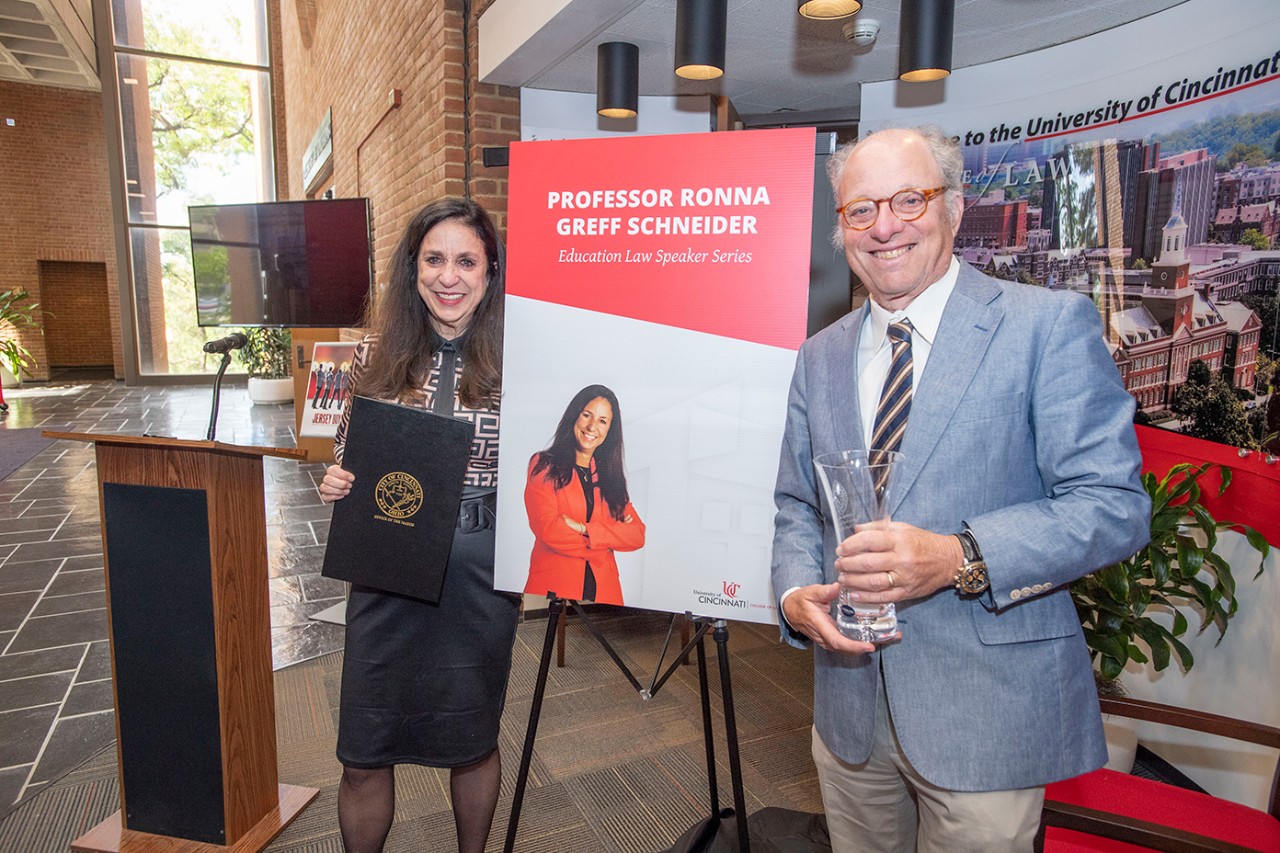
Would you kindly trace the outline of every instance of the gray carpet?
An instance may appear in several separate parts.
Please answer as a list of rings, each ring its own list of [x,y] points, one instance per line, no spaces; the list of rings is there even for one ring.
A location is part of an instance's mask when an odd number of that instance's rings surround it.
[[[42,437],[40,429],[5,429],[0,434],[0,481],[4,480],[51,444],[53,440]]]
[[[521,853],[646,853],[664,850],[706,814],[708,795],[696,666],[682,667],[652,699],[642,700],[573,616],[567,631],[567,666],[550,673],[515,849]],[[812,682],[810,657],[778,643],[774,627],[731,622],[729,646],[748,814],[772,807],[818,814],[821,804],[809,748]],[[334,756],[341,653],[334,653],[275,673],[280,781],[320,789],[320,795],[268,849],[280,853],[341,853],[336,817],[336,788],[340,768]],[[28,799],[0,822],[0,851],[59,851],[120,807],[114,745]],[[407,765],[397,771],[396,819],[386,851],[445,851],[456,849],[446,773]],[[536,620],[520,625],[500,737],[504,783],[488,851],[502,850],[546,622]],[[619,608],[592,617],[642,683],[649,681],[670,620],[665,614]],[[708,637],[707,649],[712,671],[713,713],[721,807],[733,804],[715,669],[716,649]]]

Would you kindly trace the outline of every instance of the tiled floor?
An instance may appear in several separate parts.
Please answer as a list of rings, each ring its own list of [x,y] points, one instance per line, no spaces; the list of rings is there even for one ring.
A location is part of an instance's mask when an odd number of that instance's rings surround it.
[[[0,815],[110,742],[115,737],[94,450],[91,445],[58,440],[0,483]],[[308,618],[341,600],[343,584],[318,576],[331,511],[319,499],[314,485],[324,466],[269,458],[264,460],[274,664],[278,668],[341,648],[342,628]],[[0,442],[7,428],[165,435],[203,440],[212,402],[208,387],[127,387],[114,381],[67,381],[4,390],[10,411],[0,416]],[[242,386],[223,389],[216,438],[229,443],[266,446],[294,446],[293,406],[252,406]]]

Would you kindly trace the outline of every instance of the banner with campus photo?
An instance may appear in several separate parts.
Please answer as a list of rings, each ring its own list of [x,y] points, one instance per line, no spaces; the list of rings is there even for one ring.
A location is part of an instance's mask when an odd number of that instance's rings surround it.
[[[1280,404],[1271,393],[1277,354],[1277,283],[1280,273],[1280,5],[1268,0],[1192,0],[1133,23],[1048,49],[955,71],[945,82],[920,86],[881,82],[862,87],[862,132],[888,124],[934,123],[960,138],[965,154],[966,208],[956,243],[956,254],[990,275],[1087,293],[1098,307],[1118,370],[1140,407],[1138,421],[1253,450],[1280,426]]]
[[[815,133],[812,128],[781,130],[516,143],[511,150],[502,452],[499,473],[496,588],[760,623],[777,621],[769,573],[775,480],[790,377],[806,328]]]
[[[357,343],[351,342],[321,342],[314,345],[299,433],[303,436],[333,438],[342,416],[343,409],[351,394],[350,375]]]

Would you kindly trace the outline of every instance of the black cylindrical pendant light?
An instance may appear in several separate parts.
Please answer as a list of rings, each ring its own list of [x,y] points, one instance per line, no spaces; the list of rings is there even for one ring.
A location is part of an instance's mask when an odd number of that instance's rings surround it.
[[[848,17],[857,13],[862,8],[862,3],[857,0],[798,0],[798,14],[807,18],[822,20],[830,20]]]
[[[727,13],[727,0],[677,0],[675,58],[675,74],[688,79],[705,80],[717,78],[723,75],[725,68]]]
[[[638,104],[639,51],[637,45],[625,42],[610,42],[599,44],[597,54],[597,113],[606,118],[631,118],[637,116]]]
[[[903,0],[901,8],[901,37],[899,51],[899,79],[908,82],[926,82],[940,79],[950,75],[951,69],[955,0]]]

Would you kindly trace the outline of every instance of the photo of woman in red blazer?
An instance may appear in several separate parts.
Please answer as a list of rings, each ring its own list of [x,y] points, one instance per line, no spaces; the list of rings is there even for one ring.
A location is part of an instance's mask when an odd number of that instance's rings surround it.
[[[623,424],[616,394],[604,385],[589,385],[576,394],[562,415],[549,448],[532,456],[524,497],[530,526],[535,538],[525,592],[539,595],[553,593],[560,598],[620,605],[624,603],[614,551],[634,551],[644,546],[645,527],[628,496],[624,464]]]

